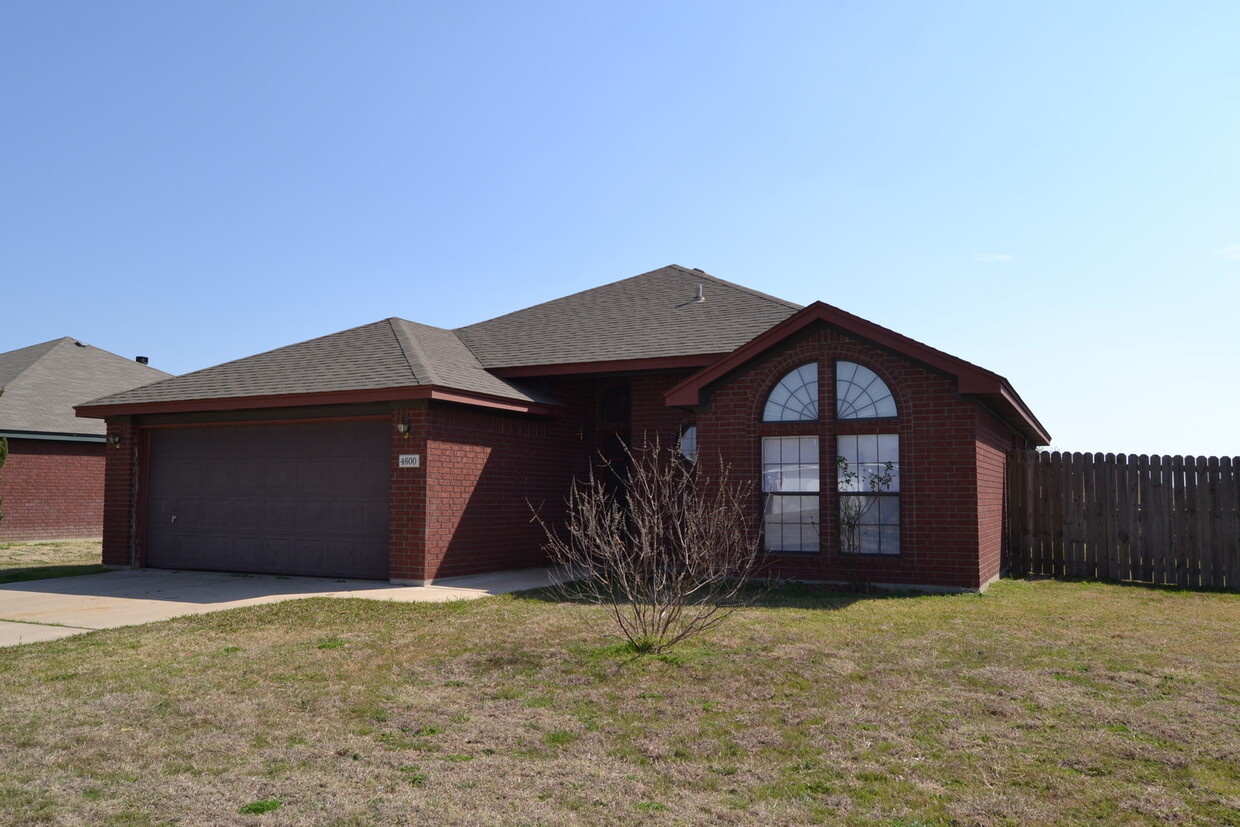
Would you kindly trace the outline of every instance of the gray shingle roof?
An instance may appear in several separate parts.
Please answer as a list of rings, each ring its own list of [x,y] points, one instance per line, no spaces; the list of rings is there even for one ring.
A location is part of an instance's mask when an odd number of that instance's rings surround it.
[[[69,435],[102,436],[105,432],[104,422],[75,417],[74,406],[104,394],[126,390],[168,377],[170,374],[66,337],[0,354],[0,385],[4,391],[0,398],[0,432]]]
[[[455,330],[462,340],[486,368],[606,361],[730,352],[799,310],[800,306],[715,277],[700,271],[672,265]],[[704,302],[694,302],[698,284],[703,285]]]
[[[542,401],[518,386],[488,374],[453,332],[396,318],[391,318],[179,376],[137,389],[92,400],[91,405],[137,404],[173,401],[347,391],[432,385],[528,402]]]
[[[496,367],[607,361],[729,352],[793,314],[799,306],[694,270],[673,265],[453,331],[393,318],[300,343],[90,401],[91,405],[125,405],[221,398],[349,391],[429,385],[527,402],[551,402],[487,371]],[[704,285],[705,302],[694,302],[698,284]]]

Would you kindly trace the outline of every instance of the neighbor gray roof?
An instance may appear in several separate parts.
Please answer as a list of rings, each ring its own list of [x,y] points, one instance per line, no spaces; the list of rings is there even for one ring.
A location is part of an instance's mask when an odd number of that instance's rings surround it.
[[[168,379],[145,387],[92,400],[91,405],[137,404],[186,400],[350,391],[430,385],[528,402],[544,401],[511,383],[488,374],[453,332],[396,318],[391,318]]]
[[[486,368],[596,362],[730,352],[797,312],[801,306],[712,276],[702,271],[672,265],[458,329],[456,333]],[[698,284],[703,286],[704,302],[695,302]]]
[[[104,422],[77,418],[73,407],[103,394],[126,390],[168,377],[167,373],[66,337],[0,354],[0,433],[58,436],[104,436]]]

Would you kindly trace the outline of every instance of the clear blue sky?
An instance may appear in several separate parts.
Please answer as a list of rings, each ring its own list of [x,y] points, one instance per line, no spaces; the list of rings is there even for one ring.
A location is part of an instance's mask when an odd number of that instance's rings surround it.
[[[1240,455],[1240,45],[1240,3],[1224,2],[624,2],[80,2],[0,0],[0,352],[68,335],[178,374],[394,315],[452,328],[675,262],[802,303],[823,300],[1005,375],[1053,434],[1057,449]]]

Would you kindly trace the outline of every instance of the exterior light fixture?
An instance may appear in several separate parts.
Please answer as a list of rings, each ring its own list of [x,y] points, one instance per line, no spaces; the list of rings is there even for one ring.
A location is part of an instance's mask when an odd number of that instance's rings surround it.
[[[106,436],[107,443],[114,449],[119,449],[122,441],[120,433],[111,433]]]
[[[402,421],[397,423],[396,427],[399,434],[404,437],[408,437],[410,429],[409,423],[405,421]]]

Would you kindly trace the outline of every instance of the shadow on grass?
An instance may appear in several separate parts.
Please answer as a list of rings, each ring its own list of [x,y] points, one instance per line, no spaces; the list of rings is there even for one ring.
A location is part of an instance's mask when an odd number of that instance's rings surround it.
[[[0,584],[6,584],[57,578],[70,577],[108,572],[113,569],[101,564],[89,564],[87,565],[70,565],[31,567],[0,570]]]
[[[885,590],[873,588],[863,591],[850,589],[844,585],[812,583],[795,581],[755,581],[744,588],[736,599],[728,605],[769,609],[797,609],[838,610],[862,601],[905,599],[925,596],[920,592],[904,590]],[[585,605],[599,603],[593,593],[573,582],[515,593],[514,597],[539,601]]]
[[[1128,580],[1115,580],[1095,578],[1029,574],[1003,578],[1019,582],[1033,583],[1050,581],[1055,582],[1117,587],[1147,591],[1178,594],[1226,594],[1235,595],[1240,594],[1240,584],[1231,588],[1195,586],[1186,586],[1174,584],[1160,584],[1146,581]]]

